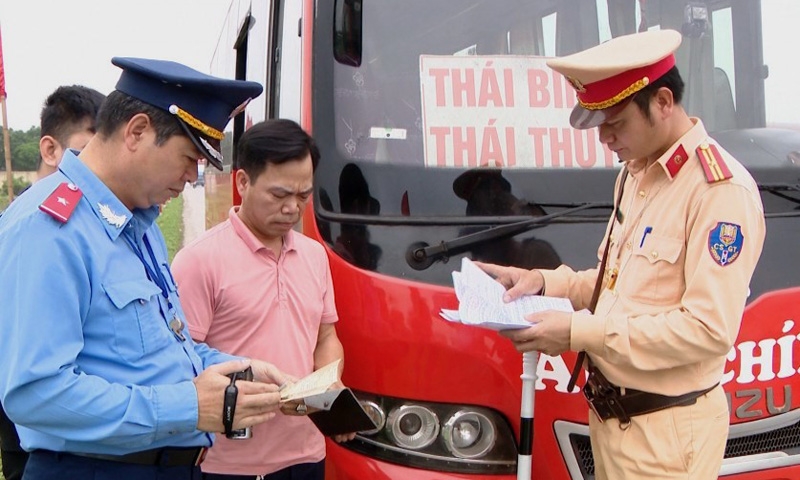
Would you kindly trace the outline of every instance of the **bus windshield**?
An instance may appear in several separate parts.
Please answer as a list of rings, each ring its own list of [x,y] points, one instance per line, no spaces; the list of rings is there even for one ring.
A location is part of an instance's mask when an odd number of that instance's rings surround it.
[[[644,0],[591,0],[581,1],[529,0],[471,0],[467,1],[419,0],[398,3],[385,0],[341,2],[358,6],[362,50],[357,58],[333,63],[333,125],[337,155],[344,163],[407,166],[449,170],[450,174],[477,167],[502,168],[512,186],[519,170],[545,172],[549,170],[614,170],[620,166],[613,154],[597,140],[596,130],[579,131],[569,128],[568,116],[575,103],[574,89],[560,76],[545,66],[546,57],[567,55],[617,36],[647,29],[676,29],[684,35],[675,59],[687,85],[683,105],[691,115],[700,117],[709,133],[769,127],[800,129],[800,120],[789,104],[791,82],[797,77],[798,67],[785,50],[790,18],[800,18],[800,4],[791,0],[760,2]],[[456,206],[444,199],[419,210],[430,214],[453,215]],[[739,160],[754,168],[764,163],[747,155]],[[791,150],[771,152],[783,160]],[[581,201],[600,201],[590,194]],[[731,135],[722,135],[720,141],[724,144]]]
[[[795,21],[800,17],[800,3],[793,0],[748,1],[714,0],[414,0],[337,0],[332,36],[315,42],[319,58],[334,58],[314,65],[318,88],[315,98],[314,133],[321,143],[325,157],[320,166],[315,207],[324,238],[334,245],[338,229],[347,224],[370,231],[374,248],[401,242],[391,225],[428,225],[436,228],[403,230],[405,244],[438,242],[497,225],[554,214],[582,205],[602,206],[611,202],[613,182],[622,164],[598,139],[596,131],[570,129],[568,118],[575,101],[574,87],[544,64],[549,57],[571,54],[618,36],[651,29],[673,29],[682,33],[682,43],[674,56],[687,88],[682,103],[689,114],[700,118],[711,135],[747,167],[763,187],[767,215],[796,211],[800,194],[800,117],[792,103],[791,83],[800,76],[800,67],[788,50]],[[600,241],[609,209],[593,208],[560,217],[552,223],[588,222],[586,252]],[[382,256],[355,264],[397,274],[417,274],[389,268],[406,261],[387,262],[386,247]],[[537,237],[576,238],[576,231],[549,224],[537,230]],[[546,267],[565,260],[564,255],[552,255],[549,261],[521,263]],[[435,282],[448,283],[446,272]],[[589,256],[578,265],[596,261]],[[525,243],[525,233],[516,239]]]
[[[800,123],[785,101],[796,69],[780,40],[791,26],[765,28],[752,22],[762,14],[759,2],[693,2],[648,0],[534,1],[525,0],[411,1],[398,6],[389,1],[372,0],[363,4],[361,65],[336,64],[334,78],[337,146],[344,158],[356,161],[434,166],[500,166],[516,168],[615,168],[611,153],[601,148],[593,131],[576,133],[568,128],[567,117],[575,102],[572,88],[543,64],[546,57],[570,54],[617,36],[643,30],[670,28],[683,32],[684,40],[675,57],[687,85],[684,106],[690,114],[701,117],[710,132]],[[764,2],[763,20],[780,25],[781,19],[798,18],[800,5],[790,1]]]

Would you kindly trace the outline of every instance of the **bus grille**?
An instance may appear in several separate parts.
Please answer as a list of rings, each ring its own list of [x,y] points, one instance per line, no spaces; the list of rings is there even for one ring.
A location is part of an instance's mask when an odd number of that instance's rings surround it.
[[[792,454],[800,453],[800,421],[791,425],[766,432],[729,439],[726,446],[724,458],[734,458],[778,451],[782,451]],[[569,438],[583,477],[588,480],[594,479],[595,468],[589,436],[578,434],[570,434]]]

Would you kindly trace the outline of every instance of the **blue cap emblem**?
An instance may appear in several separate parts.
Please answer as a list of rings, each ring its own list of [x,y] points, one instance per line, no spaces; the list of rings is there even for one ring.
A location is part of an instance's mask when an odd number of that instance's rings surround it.
[[[724,267],[734,262],[738,257],[742,250],[744,239],[739,225],[730,223],[720,222],[709,232],[708,247],[709,251],[715,262]]]

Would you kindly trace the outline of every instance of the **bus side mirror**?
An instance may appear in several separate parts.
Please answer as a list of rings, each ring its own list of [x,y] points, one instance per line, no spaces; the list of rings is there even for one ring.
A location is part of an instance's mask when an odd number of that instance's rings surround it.
[[[334,58],[340,63],[357,67],[361,65],[362,57],[362,0],[336,0],[334,11]]]

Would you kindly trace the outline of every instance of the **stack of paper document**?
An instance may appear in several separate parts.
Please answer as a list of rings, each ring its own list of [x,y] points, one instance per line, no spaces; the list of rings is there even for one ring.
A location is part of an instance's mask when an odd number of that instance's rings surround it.
[[[507,303],[502,300],[506,289],[498,282],[467,258],[462,258],[461,271],[452,272],[455,293],[459,301],[459,310],[442,309],[440,315],[448,321],[497,330],[529,327],[533,325],[524,319],[528,314],[550,310],[573,312],[573,307],[568,299],[534,295],[524,296]]]

